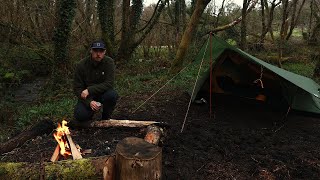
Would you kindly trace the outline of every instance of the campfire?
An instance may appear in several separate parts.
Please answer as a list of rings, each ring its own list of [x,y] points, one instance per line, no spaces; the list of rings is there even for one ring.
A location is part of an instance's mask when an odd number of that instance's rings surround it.
[[[55,133],[53,135],[58,144],[57,145],[53,154],[51,158],[52,163],[53,162],[58,161],[62,156],[65,160],[66,159],[70,156],[72,156],[74,160],[77,159],[82,159],[82,154],[89,153],[92,151],[90,150],[81,151],[81,147],[77,144],[74,143],[70,134],[69,128],[67,125],[67,121],[64,120],[60,123],[62,124],[58,123],[58,126]]]

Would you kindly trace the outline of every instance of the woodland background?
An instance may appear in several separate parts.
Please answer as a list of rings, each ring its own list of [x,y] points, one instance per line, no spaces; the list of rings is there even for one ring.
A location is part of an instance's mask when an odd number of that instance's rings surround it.
[[[237,5],[231,0],[194,0],[190,1],[180,0],[160,0],[154,4],[144,6],[143,0],[40,0],[1,0],[0,15],[0,118],[1,125],[0,132],[0,142],[5,141],[25,128],[45,117],[60,121],[64,118],[71,120],[76,99],[72,93],[72,76],[75,63],[88,55],[90,44],[93,40],[102,39],[106,42],[108,55],[115,59],[117,65],[116,88],[121,97],[132,94],[149,94],[157,90],[193,60],[197,52],[208,37],[209,31],[221,37],[230,43],[270,63],[299,74],[312,78],[318,82],[320,78],[320,2],[316,0],[243,0],[242,6]],[[166,87],[170,89],[185,89],[194,83],[198,66],[191,66]],[[138,107],[144,100],[140,99],[130,102]],[[126,100],[120,98],[120,103]]]

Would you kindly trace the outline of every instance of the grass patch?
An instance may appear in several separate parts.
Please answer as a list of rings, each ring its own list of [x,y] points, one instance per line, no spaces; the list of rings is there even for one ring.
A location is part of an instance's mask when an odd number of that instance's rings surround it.
[[[22,105],[22,106],[18,108],[18,112],[20,112],[16,117],[16,126],[20,129],[22,129],[27,126],[33,124],[43,117],[48,117],[55,121],[62,121],[60,120],[65,119],[70,120],[73,116],[73,108],[76,102],[75,98],[61,98],[61,99],[51,102],[47,102],[40,104],[32,106],[28,105]]]
[[[283,68],[289,71],[293,72],[297,74],[311,78],[312,78],[313,73],[315,66],[315,64],[311,63],[306,64],[302,63],[285,63],[284,65],[283,63]]]

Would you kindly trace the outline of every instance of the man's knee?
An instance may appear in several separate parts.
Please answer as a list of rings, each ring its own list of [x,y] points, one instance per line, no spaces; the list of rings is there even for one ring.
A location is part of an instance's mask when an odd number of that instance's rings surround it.
[[[89,110],[83,105],[79,103],[78,103],[75,108],[74,111],[74,118],[78,121],[87,121],[91,119],[93,115],[93,112]]]
[[[116,103],[117,99],[118,99],[118,95],[116,91],[114,90],[109,90],[105,92],[102,96],[103,101],[105,102],[109,102]]]

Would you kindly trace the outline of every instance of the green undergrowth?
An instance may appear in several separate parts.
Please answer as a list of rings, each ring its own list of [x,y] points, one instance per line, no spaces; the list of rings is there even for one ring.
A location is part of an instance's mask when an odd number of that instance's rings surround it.
[[[300,62],[302,63],[287,63],[283,64],[283,68],[289,71],[293,72],[297,74],[311,78],[312,78],[313,73],[315,66],[315,64],[313,63],[304,63]]]
[[[36,105],[31,106],[27,104],[23,105],[18,108],[18,112],[19,112],[15,118],[16,126],[19,128],[23,128],[32,124],[45,117],[47,117],[55,121],[62,121],[63,119],[70,120],[72,119],[73,115],[73,108],[76,102],[75,98],[71,97],[65,97],[63,98],[54,100],[54,101],[40,103]]]

